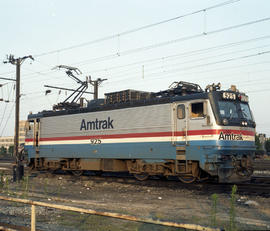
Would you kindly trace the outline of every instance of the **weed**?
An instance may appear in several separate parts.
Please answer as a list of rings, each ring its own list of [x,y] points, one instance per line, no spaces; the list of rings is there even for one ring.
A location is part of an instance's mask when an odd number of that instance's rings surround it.
[[[60,197],[61,191],[61,184],[58,184],[58,186],[56,194],[57,197]]]
[[[6,177],[4,187],[7,194],[11,193],[10,192],[9,187],[9,181],[8,177]]]
[[[2,171],[0,175],[0,189],[3,189],[4,185],[4,172]]]
[[[236,195],[237,187],[235,184],[232,188],[232,190],[230,202],[230,219],[229,224],[228,231],[235,231],[237,230],[235,218],[236,218],[235,204],[236,200]]]
[[[216,226],[217,222],[216,222],[217,206],[218,195],[216,194],[212,194],[211,197],[212,201],[211,216],[211,224],[212,226]]]
[[[24,176],[21,184],[21,188],[23,192],[22,197],[22,198],[26,198],[28,197],[29,187],[29,177],[28,174],[25,178]]]

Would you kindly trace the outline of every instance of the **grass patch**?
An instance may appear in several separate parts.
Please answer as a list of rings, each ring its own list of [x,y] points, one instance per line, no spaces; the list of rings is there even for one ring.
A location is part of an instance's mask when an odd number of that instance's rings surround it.
[[[68,211],[62,213],[55,218],[55,222],[59,225],[69,227],[74,227],[74,230],[89,230],[93,231],[106,230],[114,231],[123,230],[135,230],[138,225],[134,222],[124,221],[118,219],[110,218],[99,216],[87,214],[82,214],[75,212]]]
[[[87,231],[85,230],[98,231],[108,230],[113,231],[117,231],[121,230],[126,231],[147,231],[151,230],[160,231],[174,231],[185,230],[182,229],[151,224],[141,223],[139,222],[127,221],[119,219],[105,217],[101,216],[86,214],[82,214],[75,212],[66,211],[60,214],[54,218],[56,225],[65,226],[70,228],[74,227],[74,230]]]
[[[211,197],[212,201],[211,216],[211,224],[210,222],[211,226],[212,226],[216,227],[217,223],[216,215],[217,213],[217,204],[218,196],[217,194],[213,194]]]

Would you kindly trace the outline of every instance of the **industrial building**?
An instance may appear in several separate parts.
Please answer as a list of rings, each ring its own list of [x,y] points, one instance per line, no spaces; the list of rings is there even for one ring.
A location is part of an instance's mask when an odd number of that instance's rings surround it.
[[[10,146],[14,146],[14,136],[7,136],[5,137],[0,137],[0,147],[2,147],[2,146],[8,149]],[[19,145],[25,142],[25,138],[26,130],[25,128],[26,124],[26,120],[25,122],[24,120],[19,122]]]

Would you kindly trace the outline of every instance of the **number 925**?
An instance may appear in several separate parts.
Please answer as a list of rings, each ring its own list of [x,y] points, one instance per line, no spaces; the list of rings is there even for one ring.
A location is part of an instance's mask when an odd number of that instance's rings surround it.
[[[92,146],[93,145],[97,145],[101,144],[101,140],[99,139],[92,139],[90,141]]]

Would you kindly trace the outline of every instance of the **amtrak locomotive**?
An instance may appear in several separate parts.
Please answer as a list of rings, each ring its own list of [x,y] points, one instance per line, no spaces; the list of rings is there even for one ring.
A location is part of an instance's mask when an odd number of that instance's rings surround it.
[[[69,171],[76,175],[80,175],[85,171],[101,172],[105,171],[116,172],[128,172],[140,180],[145,180],[149,175],[167,176],[176,176],[183,182],[188,183],[208,178],[212,178],[222,182],[236,182],[248,180],[253,172],[252,161],[255,150],[255,122],[249,107],[247,94],[239,92],[234,85],[228,90],[220,90],[220,85],[208,85],[204,91],[198,84],[183,82],[176,82],[167,90],[154,93],[129,90],[105,94],[105,99],[91,100],[86,106],[82,103],[49,111],[43,111],[36,114],[29,114],[25,147],[28,165],[33,169],[54,171],[59,169]]]

